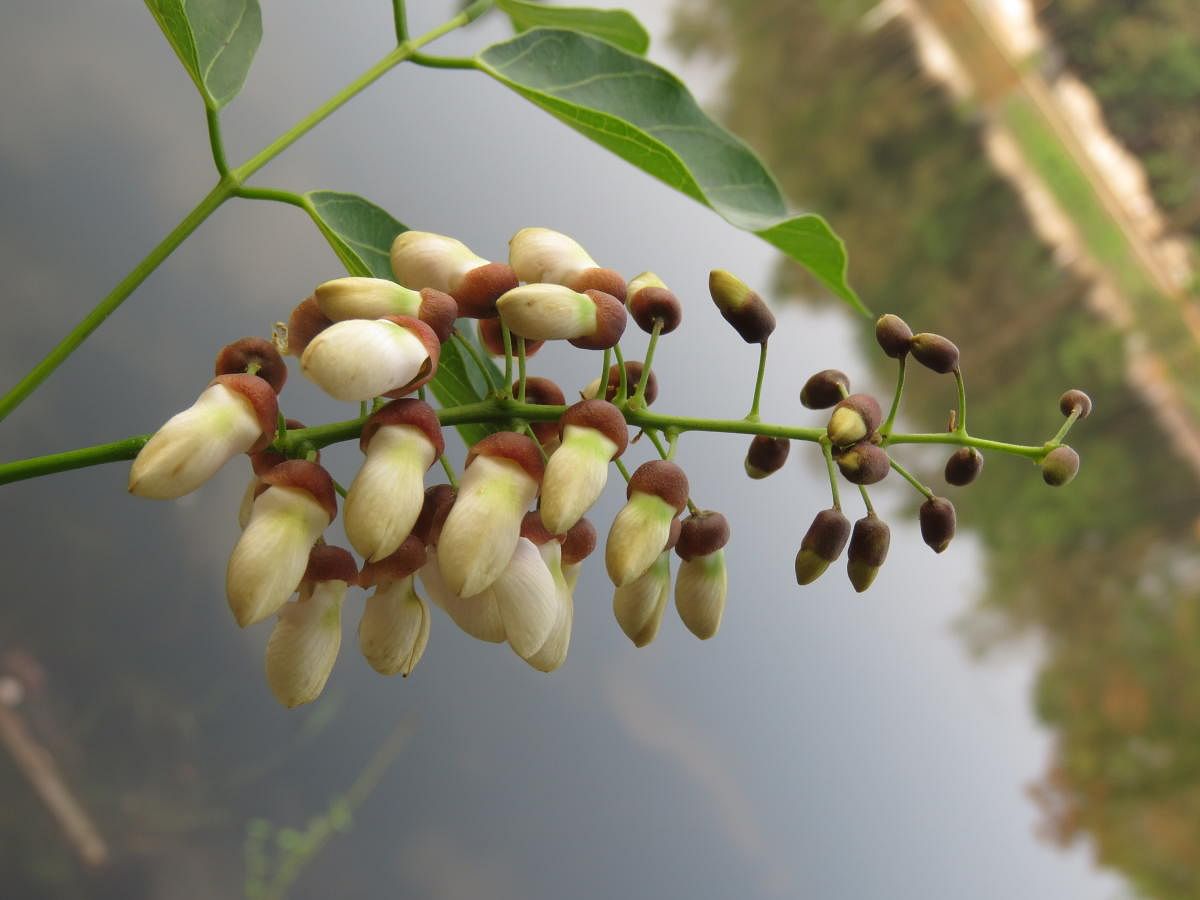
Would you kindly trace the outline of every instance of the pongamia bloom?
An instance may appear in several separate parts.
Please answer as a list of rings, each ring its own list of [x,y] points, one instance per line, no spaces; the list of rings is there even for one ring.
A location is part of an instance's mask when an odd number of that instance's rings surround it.
[[[352,276],[347,276],[322,283],[315,289],[314,298],[321,312],[333,322],[355,319],[377,319],[389,316],[405,316],[419,319],[429,325],[443,342],[448,339],[457,313],[457,303],[449,294],[432,288],[413,290],[386,279]]]
[[[728,578],[723,548],[711,553],[683,561],[676,576],[675,595],[676,608],[684,624],[696,637],[705,640],[715,635],[719,628],[725,607],[728,588]]]
[[[597,500],[606,484],[610,462],[624,451],[628,441],[628,430],[624,417],[614,405],[602,400],[585,400],[571,406],[561,418],[562,434],[561,443],[548,460],[543,481],[540,505],[541,521],[551,534],[565,534]]]
[[[509,262],[520,281],[531,283],[547,283],[565,286],[577,291],[597,289],[613,295],[623,302],[625,298],[625,284],[620,275],[609,269],[601,268],[582,246],[565,234],[543,227],[527,227],[517,232],[509,243]]]
[[[524,658],[529,665],[542,672],[552,672],[561,667],[565,661],[568,653],[573,625],[574,609],[572,591],[566,580],[562,565],[561,543],[552,539],[540,545],[538,550],[554,582],[556,598],[556,614],[549,635],[535,653]]]
[[[493,263],[477,255],[459,240],[430,232],[406,231],[396,237],[391,247],[391,262],[394,275],[401,284],[418,291],[428,287],[449,294],[458,302],[458,315],[474,318],[489,318],[495,316],[495,300],[507,290],[517,285],[517,279],[509,265]]]
[[[224,375],[215,379],[200,395],[192,406],[169,419],[141,449],[130,470],[128,490],[135,495],[155,499],[175,499],[196,490],[234,456],[266,445],[273,438],[277,413],[276,394],[267,382],[253,375]]]
[[[663,551],[645,572],[626,585],[616,588],[613,599],[613,609],[614,615],[623,632],[638,647],[644,647],[655,639],[662,621],[670,590],[670,551]]]
[[[596,290],[581,293],[557,284],[533,283],[513,288],[501,296],[495,304],[501,320],[513,333],[528,340],[569,340],[576,346],[587,349],[603,349],[614,346],[624,332],[627,316],[624,304],[609,294]]]
[[[538,493],[543,473],[543,466],[538,448],[531,438],[511,432],[501,432],[487,436],[472,447],[458,491],[458,496],[443,525],[438,543],[438,560],[445,583],[459,597],[476,595],[493,585],[508,564],[517,545],[523,516]]]
[[[392,316],[373,320],[355,319],[335,323],[317,334],[307,346],[301,357],[301,366],[305,375],[335,399],[351,402],[358,402],[397,392],[410,392],[426,382],[435,372],[441,345],[428,325],[412,317]]]
[[[508,563],[490,587],[496,599],[507,639],[515,652],[524,659],[530,658],[546,643],[558,619],[560,602],[555,581],[536,545],[527,538],[519,537]]]
[[[430,627],[430,615],[425,603],[415,592],[412,574],[399,579],[380,583],[366,602],[358,630],[359,645],[364,657],[374,670],[384,675],[409,675],[420,659],[428,642]]]
[[[392,554],[412,531],[424,503],[424,474],[445,448],[436,412],[427,403],[414,399],[394,400],[376,411],[364,425],[360,443],[366,458],[350,487],[345,501],[344,524],[347,536],[355,550],[372,563]]]
[[[429,548],[427,561],[418,574],[425,591],[433,603],[443,609],[460,629],[476,639],[492,643],[503,643],[507,638],[494,591],[490,588],[473,596],[459,597],[450,590],[442,576],[435,548]]]
[[[627,502],[612,522],[606,546],[606,567],[611,580],[618,587],[626,585],[646,571],[664,549],[670,536],[673,521],[686,504],[688,493],[687,477],[676,464],[665,461],[654,461],[642,464],[629,481]]]
[[[230,607],[239,625],[246,626],[261,621],[276,612],[297,588],[307,568],[310,550],[336,514],[336,503],[332,483],[327,473],[314,463],[294,460],[276,466],[259,478],[266,488],[254,501],[249,521],[231,555],[226,574],[226,591]]]

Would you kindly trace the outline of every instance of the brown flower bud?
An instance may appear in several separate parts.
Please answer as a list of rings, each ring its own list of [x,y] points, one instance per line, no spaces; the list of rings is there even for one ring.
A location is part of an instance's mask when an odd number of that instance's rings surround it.
[[[465,273],[454,290],[450,292],[458,305],[458,315],[479,320],[497,317],[496,302],[500,296],[518,285],[518,281],[513,271],[507,264],[495,262],[479,266]]]
[[[442,527],[456,499],[456,490],[448,484],[437,484],[426,489],[424,501],[421,512],[413,528],[412,535],[418,538],[424,546],[434,547],[438,544]]]
[[[648,333],[652,332],[656,320],[661,321],[660,334],[672,333],[679,325],[682,318],[682,308],[679,300],[655,274],[647,272],[634,278],[628,285],[627,298],[627,306],[633,319],[642,330]]]
[[[414,534],[406,538],[392,554],[376,562],[366,562],[359,574],[358,583],[360,587],[367,588],[377,585],[383,582],[399,580],[417,572],[427,561],[426,543]]]
[[[887,524],[872,512],[855,523],[848,550],[848,576],[857,592],[864,592],[870,587],[886,558],[890,543],[890,530]]]
[[[644,367],[641,361],[626,361],[625,368],[627,390],[630,395],[635,391],[641,377]],[[608,371],[607,382],[604,399],[612,401],[618,393],[620,386],[620,368],[618,364],[613,364]],[[652,370],[648,377],[644,397],[647,406],[651,405],[657,397],[658,391],[657,379],[655,374]],[[586,399],[591,399],[597,397],[599,393],[599,379],[596,379],[580,393]]]
[[[837,508],[829,508],[821,511],[816,515],[804,537],[795,561],[795,571],[798,584],[807,585],[815,581],[842,552],[849,538],[851,528],[849,520]]]
[[[441,343],[445,343],[451,337],[458,314],[458,304],[451,295],[431,288],[425,288],[420,291],[421,300],[417,318],[429,325]]]
[[[887,476],[890,470],[890,460],[886,450],[866,439],[854,444],[851,448],[836,455],[835,460],[843,476],[852,483],[863,485],[875,484]]]
[[[835,447],[846,447],[871,436],[877,430],[882,418],[882,413],[878,402],[871,396],[864,394],[853,394],[837,403],[827,426],[827,434]]]
[[[1078,389],[1072,389],[1063,393],[1059,400],[1060,410],[1064,416],[1069,416],[1075,409],[1079,410],[1079,419],[1087,418],[1092,410],[1092,401],[1089,395]]]
[[[945,466],[944,475],[946,482],[955,486],[965,486],[973,482],[979,475],[984,465],[984,457],[978,450],[972,447],[962,447],[955,451],[948,459]]]
[[[801,391],[800,398],[802,404],[808,409],[825,409],[833,406],[841,401],[843,397],[843,390],[849,392],[849,379],[845,374],[837,370],[827,369],[812,375],[806,382]]]
[[[786,462],[790,451],[790,441],[786,438],[779,438],[762,435],[756,435],[751,441],[744,464],[747,475],[754,479],[762,479],[782,468]]]
[[[1066,445],[1062,445],[1049,452],[1040,463],[1044,481],[1049,485],[1057,487],[1066,485],[1075,478],[1079,470],[1080,464],[1080,457],[1074,449]]]
[[[955,508],[947,498],[933,497],[926,500],[921,506],[919,512],[920,529],[924,542],[936,552],[941,553],[946,549],[955,534],[956,520]]]
[[[480,343],[488,354],[502,358],[505,354],[499,317],[488,319],[481,319],[477,321],[477,332]],[[525,347],[526,359],[534,356],[546,342],[540,340],[525,339]],[[513,353],[517,352],[513,344]],[[514,342],[518,339],[514,337]]]
[[[747,343],[765,343],[776,328],[775,317],[763,299],[738,278],[725,270],[712,270],[709,279],[710,294],[721,314]]]
[[[597,545],[598,539],[597,531],[587,518],[582,518],[566,532],[562,547],[562,564],[567,565],[574,565],[580,563],[592,553]]]
[[[565,406],[565,397],[561,389],[550,379],[537,376],[533,376],[526,379],[526,401],[531,404]],[[536,421],[531,423],[531,427],[539,442],[545,447],[557,446],[559,434],[559,423],[555,421]],[[513,396],[517,396],[519,382],[513,385]]]
[[[265,339],[254,337],[245,337],[225,346],[217,356],[214,368],[215,376],[245,373],[252,364],[258,367],[253,374],[269,383],[276,394],[280,393],[286,381],[288,373],[287,367],[274,343]]]
[[[612,294],[596,289],[582,291],[594,301],[596,309],[596,329],[592,335],[568,340],[571,345],[582,349],[603,350],[613,347],[623,334],[627,323],[627,315],[624,303]]]
[[[730,528],[726,517],[719,512],[706,510],[690,516],[682,521],[678,540],[674,549],[677,555],[685,561],[713,553],[723,548],[728,542],[730,535]]]
[[[318,334],[333,324],[321,311],[314,296],[310,296],[297,305],[290,315],[287,327],[288,355],[300,357],[311,341]]]
[[[885,314],[877,320],[875,332],[877,341],[887,356],[894,358],[901,358],[909,352],[914,335],[907,323],[901,318],[893,314]]]
[[[960,355],[957,346],[943,336],[930,333],[919,333],[913,337],[910,347],[911,354],[918,362],[937,373],[944,374],[952,372],[958,368]]]

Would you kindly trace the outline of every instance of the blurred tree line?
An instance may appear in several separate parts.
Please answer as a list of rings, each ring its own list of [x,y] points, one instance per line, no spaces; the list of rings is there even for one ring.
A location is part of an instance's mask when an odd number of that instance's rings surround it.
[[[982,120],[922,75],[906,24],[896,20],[868,29],[863,19],[875,0],[702,0],[680,9],[673,37],[684,53],[720,57],[730,64],[722,105],[723,119],[764,155],[793,201],[826,214],[851,249],[851,281],[874,310],[897,312],[916,329],[945,333],[961,346],[971,401],[971,430],[1042,440],[1058,426],[1057,396],[1065,387],[1082,386],[1097,400],[1096,412],[1070,439],[1084,458],[1081,476],[1064,491],[1045,487],[1036,469],[1004,457],[991,460],[977,483],[965,491],[944,485],[936,459],[925,470],[936,490],[950,495],[987,548],[987,586],[964,630],[980,651],[1006,638],[1033,633],[1046,649],[1035,698],[1039,716],[1056,734],[1056,755],[1033,793],[1044,812],[1046,834],[1064,843],[1087,834],[1103,863],[1121,870],[1136,888],[1156,897],[1200,897],[1200,617],[1195,606],[1200,570],[1195,554],[1200,484],[1172,452],[1126,377],[1123,336],[1085,308],[1089,286],[1056,264],[1051,251],[1037,239],[1012,187],[990,168],[981,143]],[[1046,8],[1046,24],[1061,31],[1067,60],[1095,89],[1120,137],[1145,160],[1160,199],[1177,227],[1200,230],[1200,172],[1195,151],[1200,133],[1200,20],[1194,0],[1112,3],[1105,0],[1059,0]],[[954,399],[952,384],[918,370],[906,412],[910,424],[942,428]],[[796,267],[780,269],[778,290],[812,296],[820,292]],[[872,376],[886,386],[895,374],[863,328],[864,349],[878,364]]]

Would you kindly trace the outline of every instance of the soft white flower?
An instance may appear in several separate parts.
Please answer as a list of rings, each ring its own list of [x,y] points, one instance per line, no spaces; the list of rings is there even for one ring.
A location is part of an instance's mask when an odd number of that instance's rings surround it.
[[[559,598],[555,581],[537,548],[529,539],[520,537],[508,563],[491,587],[496,599],[507,639],[514,650],[523,658],[529,658],[537,652],[550,636],[558,618]]]
[[[385,279],[365,277],[348,276],[324,282],[315,289],[314,296],[322,313],[333,322],[351,319],[376,319],[391,315],[418,316],[421,305],[421,296],[419,292]]]
[[[502,321],[513,333],[532,340],[570,340],[594,334],[597,329],[597,309],[595,301],[591,297],[557,284],[533,283],[513,288],[501,296],[496,303]]]
[[[654,494],[635,491],[613,521],[606,545],[606,567],[611,580],[618,588],[628,584],[647,570],[663,550],[670,536],[672,522],[677,512],[675,508]]]
[[[396,580],[381,582],[366,602],[358,630],[359,645],[365,659],[377,671],[385,675],[409,675],[420,659],[427,645],[430,627],[429,610],[413,588],[413,576],[409,575]]]
[[[386,318],[372,320],[356,319],[338,322],[322,331],[307,345],[300,359],[303,373],[335,399],[351,402],[368,400],[408,386],[428,375],[436,364],[429,344],[420,337],[414,326],[428,327],[411,319],[408,328]]]
[[[606,483],[610,461],[624,451],[627,441],[627,425],[620,411],[610,403],[598,400],[585,400],[570,407],[562,418],[562,441],[548,461],[543,479],[540,506],[541,521],[551,534],[564,534],[583,516],[599,497]]]
[[[431,547],[427,550],[428,560],[418,573],[426,592],[434,603],[443,609],[461,630],[477,639],[493,643],[500,643],[506,640],[504,626],[494,592],[490,588],[474,596],[460,597],[453,593],[445,583],[437,559],[436,549]]]
[[[266,675],[271,690],[280,703],[289,708],[311,702],[321,694],[337,657],[341,640],[341,609],[347,587],[345,581],[331,580],[304,584],[299,599],[283,607],[266,647]]]
[[[664,551],[644,573],[629,583],[615,590],[613,601],[613,612],[622,630],[637,647],[643,647],[652,642],[657,635],[667,603],[670,587],[670,551]]]
[[[412,425],[383,425],[375,432],[367,446],[365,460],[348,491],[344,508],[344,525],[347,536],[355,550],[369,561],[377,561],[393,553],[411,532],[421,510],[424,499],[424,474],[436,458],[438,451],[422,428]]]
[[[587,270],[597,268],[597,264],[576,240],[562,233],[541,227],[526,227],[517,232],[509,243],[509,262],[520,281],[532,283],[542,282],[569,286],[579,274]]]
[[[728,587],[728,579],[723,548],[705,555],[694,557],[681,563],[676,579],[675,600],[677,610],[683,622],[694,635],[703,640],[710,638],[716,634],[720,625],[725,607]]]
[[[525,658],[532,667],[542,672],[551,672],[561,667],[565,661],[569,648],[573,623],[574,609],[572,591],[566,580],[561,563],[561,546],[557,540],[550,540],[538,548],[543,560],[553,579],[556,592],[556,616],[548,637],[535,653]]]
[[[469,272],[482,266],[489,265],[489,261],[478,256],[459,240],[434,233],[410,230],[403,232],[395,238],[391,250],[392,271],[400,283],[418,291],[426,287],[452,294],[458,289],[464,276]]]

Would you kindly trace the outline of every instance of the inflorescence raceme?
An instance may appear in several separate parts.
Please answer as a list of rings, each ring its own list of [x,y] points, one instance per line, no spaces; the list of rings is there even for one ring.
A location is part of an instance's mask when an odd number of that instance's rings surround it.
[[[609,527],[604,553],[618,625],[636,646],[646,646],[658,632],[671,590],[671,550],[679,559],[673,598],[684,625],[702,640],[717,633],[725,607],[728,583],[724,551],[731,529],[723,514],[695,506],[685,472],[672,460],[682,432],[720,431],[752,435],[744,466],[750,478],[763,479],[784,466],[793,439],[818,443],[828,468],[833,504],[816,515],[794,560],[797,583],[810,584],[848,547],[848,575],[856,591],[868,589],[888,554],[889,528],[875,513],[866,489],[895,470],[925,496],[918,519],[924,541],[940,554],[955,535],[955,510],[892,458],[888,447],[900,443],[957,444],[944,473],[949,485],[968,485],[983,469],[982,447],[1036,460],[1048,484],[1065,485],[1078,471],[1078,454],[1060,442],[1072,424],[1090,413],[1091,401],[1080,391],[1067,391],[1060,404],[1067,423],[1043,446],[1021,446],[969,436],[958,349],[943,336],[913,333],[900,318],[887,314],[876,323],[879,346],[899,365],[896,394],[886,418],[875,398],[851,391],[847,375],[830,369],[813,374],[799,394],[804,407],[830,411],[824,427],[769,425],[759,419],[759,402],[774,317],[762,298],[729,272],[712,271],[708,287],[718,310],[745,342],[760,346],[759,365],[750,414],[739,420],[707,420],[650,413],[660,387],[651,366],[657,340],[681,325],[682,305],[660,279],[648,271],[631,280],[600,266],[571,238],[545,228],[526,228],[512,237],[507,264],[482,259],[456,239],[412,230],[397,236],[390,254],[396,281],[348,276],[323,283],[296,308],[274,342],[245,337],[220,351],[215,377],[192,406],[170,419],[141,447],[130,471],[129,490],[140,497],[175,498],[195,490],[232,457],[247,454],[253,473],[238,514],[242,531],[228,563],[227,596],[233,616],[242,627],[277,617],[265,651],[270,690],[289,708],[319,696],[340,650],[342,605],[352,585],[369,591],[357,631],[360,650],[379,673],[408,675],[421,659],[431,630],[426,596],[467,633],[485,642],[505,642],[532,667],[549,673],[563,664],[571,640],[574,589],[582,562],[597,545],[597,532],[585,516],[600,496],[614,467],[626,478],[626,502]],[[958,406],[945,433],[900,436],[893,431],[908,359],[957,379]],[[358,420],[310,429],[280,413],[277,397],[288,375],[284,354],[298,357],[302,373],[335,399],[362,404]],[[572,405],[554,382],[526,374],[526,362],[546,340],[604,352],[601,374]],[[493,388],[483,402],[435,410],[421,388],[436,376],[442,344],[453,339]],[[320,446],[356,436],[365,460],[344,492],[320,463]],[[460,479],[445,456],[443,425],[483,422],[500,428],[470,447]],[[651,336],[644,362],[624,362],[618,345],[629,317]],[[645,433],[660,455],[629,473],[620,459],[630,445],[630,427]],[[476,319],[480,345],[506,362],[505,384],[455,325],[463,318]],[[868,513],[851,526],[839,497],[837,474],[860,489]],[[336,516],[340,492],[346,537],[360,558],[321,538]],[[425,486],[427,472],[440,460],[450,482]]]

